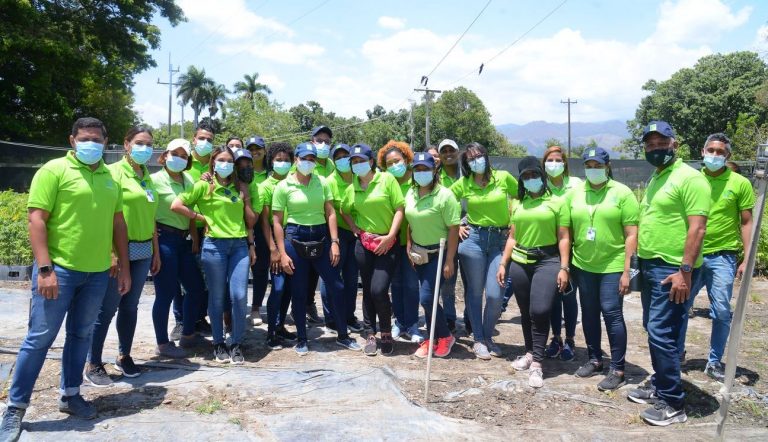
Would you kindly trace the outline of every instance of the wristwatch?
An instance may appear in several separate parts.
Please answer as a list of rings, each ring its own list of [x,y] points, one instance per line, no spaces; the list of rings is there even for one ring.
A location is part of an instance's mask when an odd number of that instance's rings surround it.
[[[46,275],[50,274],[53,270],[53,269],[52,265],[48,264],[50,265],[46,265],[40,266],[38,268],[38,272],[42,275]]]
[[[339,238],[334,238],[336,239],[331,239],[332,244],[333,243],[335,243],[339,244],[340,242]]]
[[[691,273],[692,271],[692,267],[690,264],[682,263],[679,269],[681,272],[686,273]]]

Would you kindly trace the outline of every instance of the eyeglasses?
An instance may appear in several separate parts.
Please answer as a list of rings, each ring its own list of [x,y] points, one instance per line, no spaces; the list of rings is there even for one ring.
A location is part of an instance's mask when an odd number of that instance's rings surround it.
[[[232,202],[237,202],[237,196],[234,196],[233,192],[229,189],[228,188],[224,188],[224,194],[230,198]]]

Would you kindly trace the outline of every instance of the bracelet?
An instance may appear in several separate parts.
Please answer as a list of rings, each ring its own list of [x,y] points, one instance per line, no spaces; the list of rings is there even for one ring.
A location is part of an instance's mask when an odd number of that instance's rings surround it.
[[[560,270],[567,271],[565,272],[570,273],[570,268],[567,266],[562,266],[561,265]]]
[[[333,238],[335,239],[331,239],[331,243],[341,244],[340,243],[340,242],[339,238]]]
[[[198,213],[193,211],[193,216],[189,218],[192,220],[196,220],[197,218]]]

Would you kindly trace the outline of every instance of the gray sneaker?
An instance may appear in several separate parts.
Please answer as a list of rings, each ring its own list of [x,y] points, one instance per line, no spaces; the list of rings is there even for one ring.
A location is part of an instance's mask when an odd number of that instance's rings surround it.
[[[236,365],[240,365],[244,363],[244,356],[242,348],[240,344],[234,344],[230,350],[230,358],[231,364]]]
[[[178,341],[180,338],[182,334],[183,328],[183,324],[181,323],[176,323],[169,336],[170,341]]]
[[[356,342],[356,340],[351,338],[347,338],[345,339],[337,339],[336,341],[337,345],[338,345],[352,351],[359,351],[363,348]]]
[[[25,409],[9,406],[3,414],[2,423],[0,427],[0,441],[5,442],[17,442],[21,433],[21,423],[26,411]]]
[[[106,371],[103,364],[94,365],[90,363],[86,365],[86,370],[84,373],[84,377],[92,386],[101,388],[106,387],[113,385],[113,381],[112,380]]]
[[[181,348],[177,347],[173,341],[157,346],[155,350],[155,355],[167,358],[176,359],[181,359],[187,357],[187,353]]]
[[[473,351],[478,359],[485,360],[491,360],[491,355],[488,350],[487,346],[483,343],[480,342],[476,342],[473,347]]]
[[[378,345],[376,337],[374,335],[370,335],[367,339],[366,343],[363,350],[364,353],[369,356],[375,356],[378,352]]]
[[[309,351],[308,349],[308,345],[306,340],[299,340],[295,346],[294,349],[296,353],[300,356],[305,356],[307,355]]]
[[[84,399],[80,394],[78,394],[71,396],[62,396],[59,400],[59,411],[83,419],[94,419],[97,415],[97,411],[93,405],[86,401]]]
[[[529,373],[529,386],[533,388],[539,388],[543,387],[544,383],[543,376],[543,372],[541,368],[530,368]]]

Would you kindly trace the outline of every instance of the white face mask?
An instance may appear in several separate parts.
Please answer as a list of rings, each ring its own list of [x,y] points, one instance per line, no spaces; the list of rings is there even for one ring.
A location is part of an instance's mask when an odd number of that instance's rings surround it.
[[[557,162],[551,161],[553,162],[545,162],[545,170],[547,174],[551,177],[557,177],[563,174],[566,165],[562,162]]]
[[[596,168],[592,169],[585,169],[585,175],[588,181],[593,184],[598,185],[604,183],[608,178],[606,169],[602,168]]]

